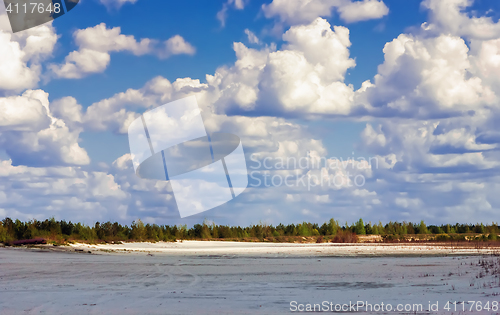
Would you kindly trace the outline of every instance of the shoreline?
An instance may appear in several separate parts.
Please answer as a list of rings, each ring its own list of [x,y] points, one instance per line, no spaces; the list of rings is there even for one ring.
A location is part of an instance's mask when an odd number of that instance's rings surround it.
[[[27,250],[36,250],[48,252],[60,252],[107,255],[133,254],[154,255],[190,256],[244,256],[263,257],[267,256],[276,257],[361,257],[446,256],[496,255],[500,255],[500,246],[478,247],[471,245],[432,243],[423,244],[419,243],[293,243],[245,242],[217,241],[199,241],[185,240],[174,242],[126,242],[119,244],[95,244],[75,243],[61,246],[45,245],[40,245],[13,247],[0,247],[0,249]]]

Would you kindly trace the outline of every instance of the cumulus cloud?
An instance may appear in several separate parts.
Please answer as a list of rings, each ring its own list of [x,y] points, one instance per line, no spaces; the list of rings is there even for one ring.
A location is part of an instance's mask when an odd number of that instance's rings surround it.
[[[54,101],[55,106],[54,113],[59,117],[63,117],[68,124],[72,122],[89,131],[109,131],[126,134],[130,123],[139,116],[138,112],[142,112],[192,94],[196,95],[201,109],[204,122],[208,132],[227,132],[238,135],[243,139],[248,152],[264,152],[267,156],[280,157],[293,156],[297,157],[304,156],[309,152],[326,153],[321,141],[311,139],[311,135],[306,133],[300,125],[291,123],[282,118],[264,117],[228,116],[224,114],[217,114],[212,106],[218,95],[210,92],[210,86],[188,78],[178,79],[172,83],[163,77],[157,77],[145,84],[143,88],[137,90],[131,89],[95,103],[88,107],[86,111],[82,111],[76,100],[70,97]],[[59,108],[67,108],[62,113]]]
[[[33,95],[32,91],[28,91],[20,96],[16,96],[0,98],[0,111],[2,114],[0,117],[0,130],[21,131],[38,131],[47,128],[51,123],[50,118],[48,115],[48,109],[36,95]]]
[[[264,99],[260,102],[275,104],[285,112],[300,112],[321,114],[338,113],[348,113],[353,92],[353,88],[343,83],[345,72],[356,64],[354,60],[349,58],[349,52],[347,48],[350,44],[348,37],[348,29],[341,27],[335,27],[335,32],[331,31],[328,23],[323,20],[318,20],[310,27],[301,26],[290,30],[282,37],[290,43],[283,50],[271,53],[263,73],[263,77],[260,87],[260,94]]]
[[[388,7],[380,0],[363,0],[359,1],[345,0],[313,0],[309,1],[295,0],[274,0],[269,4],[261,6],[264,14],[267,18],[276,18],[282,24],[287,25],[306,24],[312,22],[318,17],[330,17],[333,11],[337,11],[342,19],[347,23],[351,23],[355,22],[381,18],[389,13]]]
[[[376,191],[382,204],[392,204],[396,210],[388,212],[389,216],[405,219],[418,217],[437,222],[456,220],[486,220],[500,205],[494,192],[500,169],[498,149],[500,138],[494,130],[499,121],[498,100],[500,90],[498,60],[499,56],[497,24],[487,17],[478,17],[464,10],[474,2],[457,0],[436,1],[428,0],[421,4],[429,10],[430,21],[409,34],[402,34],[384,46],[384,63],[379,66],[378,73],[373,80],[364,82],[361,89],[355,92],[355,104],[361,105],[354,114],[367,117],[377,117],[377,123],[368,123],[361,136],[360,147],[378,157],[379,167],[372,172],[377,186],[367,186]],[[471,206],[476,201],[477,207]]]
[[[138,217],[165,218],[170,217],[174,219],[178,217],[169,182],[139,179],[135,174],[129,154],[125,154],[108,167],[100,171],[83,171],[77,167],[44,167],[36,168],[16,165],[13,161],[4,161],[0,163],[0,175],[8,176],[14,184],[2,190],[23,199],[30,195],[33,201],[24,203],[17,209],[10,203],[0,201],[0,207],[6,210],[6,214],[24,218],[29,217],[43,218],[48,215],[53,215],[57,218],[102,220],[106,219],[117,220],[128,223]],[[327,154],[320,140],[316,140],[300,125],[271,117],[253,117],[217,115],[213,113],[205,116],[205,123],[209,132],[224,131],[239,135],[244,143],[246,154],[260,153],[262,158],[269,156],[276,158],[293,156],[297,158],[308,155],[321,156]],[[146,84],[144,88],[133,92],[129,91],[93,105],[93,115],[105,116],[116,111],[121,111],[119,101],[128,101],[124,94],[135,95],[136,99],[148,100],[151,104],[163,103],[196,90],[196,83],[186,79],[172,82],[170,93],[160,94],[168,81],[162,78],[157,78]],[[64,119],[65,123],[72,122],[89,130],[93,128],[102,128],[107,131],[113,128],[112,121],[102,121],[95,126],[87,125],[86,116],[89,112],[82,112],[81,106],[70,96],[53,102],[52,110],[56,119]],[[199,95],[199,102],[204,110],[209,110],[206,106],[210,95],[202,91]],[[67,211],[63,208],[79,204]],[[256,191],[250,195],[257,196],[262,192]],[[130,112],[141,109],[130,107]]]
[[[425,24],[426,30],[438,33],[449,33],[458,36],[463,36],[468,38],[481,39],[492,39],[500,37],[500,22],[494,23],[491,17],[481,16],[482,17],[471,16],[464,11],[473,4],[475,0],[424,0],[420,5],[429,10],[430,22]]]
[[[28,90],[20,96],[0,98],[0,107],[6,114],[0,121],[0,146],[9,156],[15,165],[41,166],[58,165],[85,165],[89,163],[90,159],[85,150],[79,146],[78,142],[81,129],[69,129],[64,120],[54,117],[51,113],[48,94],[42,90]]]
[[[403,171],[434,173],[465,172],[469,173],[473,171],[480,172],[486,169],[495,169],[500,165],[496,158],[483,153],[497,148],[495,144],[482,144],[476,142],[476,132],[477,128],[473,122],[458,118],[447,120],[433,122],[423,121],[404,121],[392,122],[388,120],[375,128],[369,123],[362,134],[364,148],[381,156],[385,159],[394,161],[386,167],[399,171]]]
[[[409,117],[434,118],[440,116],[446,116],[461,115],[469,110],[477,110],[479,106],[486,106],[495,102],[497,98],[490,88],[484,85],[481,77],[473,75],[475,71],[472,66],[468,47],[462,38],[450,35],[443,35],[427,38],[403,34],[384,46],[385,60],[374,79],[374,84],[366,82],[363,88],[357,92],[357,102],[365,104],[373,114],[383,116],[399,115]]]
[[[234,44],[237,60],[233,66],[219,68],[213,76],[207,76],[207,84],[215,87],[214,91],[221,95],[215,103],[218,111],[227,113],[240,114],[251,112],[267,115],[276,116],[331,114],[348,114],[351,110],[354,93],[353,87],[344,83],[346,71],[355,66],[355,61],[349,57],[350,42],[348,29],[340,26],[331,27],[326,20],[319,18],[310,24],[291,27],[283,36],[284,43],[280,50],[276,50],[275,46],[271,45],[258,50],[249,48],[240,42]]]
[[[497,78],[499,71],[496,61],[498,54],[497,39],[480,39],[471,33],[463,33],[459,27],[437,30],[424,25],[422,29],[414,34],[402,34],[384,46],[385,59],[373,81],[366,81],[360,90],[356,91],[355,103],[364,104],[364,114],[382,117],[399,117],[403,119],[383,119],[377,128],[368,124],[362,135],[364,147],[392,162],[386,165],[396,171],[427,172],[436,173],[451,172],[459,174],[489,170],[497,170],[498,166],[496,150],[499,142],[491,130],[498,120],[498,96],[500,91]],[[488,19],[469,17],[458,10],[471,4],[469,2],[451,0],[438,2],[426,0],[423,4],[431,10],[431,19],[443,13],[443,7],[454,8],[461,14],[453,21],[460,20],[463,25],[484,23]],[[468,45],[461,36],[475,36]]]
[[[190,94],[197,93],[200,103],[207,113],[228,114],[243,114],[250,112],[272,116],[335,114],[345,115],[350,112],[354,94],[353,87],[343,83],[346,71],[356,63],[349,56],[349,31],[343,27],[336,27],[332,30],[329,23],[321,18],[309,25],[292,27],[282,38],[286,41],[281,50],[276,50],[274,46],[266,46],[259,50],[249,48],[240,42],[234,44],[237,60],[234,65],[229,68],[224,67],[217,69],[215,75],[207,75],[207,83],[201,83],[198,79],[180,78],[173,82],[161,77],[154,78],[141,89],[131,89],[90,105],[81,118],[82,123],[90,130],[101,131],[108,130],[125,134],[129,124],[138,116],[137,111],[143,111]],[[68,121],[81,121],[74,106],[75,101],[67,99],[70,104],[67,115],[78,117]]]
[[[487,40],[472,40],[470,44],[470,57],[469,59],[472,65],[471,72],[478,77],[481,78],[482,84],[489,87],[494,91],[496,95],[500,95],[500,38]]]
[[[63,97],[52,102],[50,106],[51,113],[55,117],[63,120],[67,126],[74,130],[80,128],[83,121],[82,112],[82,106],[78,103],[76,99],[72,97]]]
[[[373,168],[372,182],[367,182],[366,189],[374,190],[381,202],[381,206],[374,206],[390,218],[399,218],[399,220],[417,220],[421,219],[438,223],[443,223],[451,221],[468,222],[472,220],[485,221],[500,204],[494,192],[499,176],[499,160],[495,145],[486,145],[477,143],[477,122],[459,117],[430,122],[413,120],[385,120],[376,127],[368,124],[362,136],[363,149],[376,154],[378,167]],[[472,199],[479,203],[476,208],[471,207]],[[393,204],[392,210],[387,210],[386,204]]]
[[[26,89],[36,87],[40,80],[40,76],[42,72],[42,62],[51,56],[58,37],[51,23],[47,23],[41,26],[36,27],[14,34],[11,31],[7,16],[5,12],[0,12],[0,54],[2,57],[0,60],[0,91],[20,92]]]
[[[369,20],[374,19],[378,19],[389,14],[389,9],[382,1],[364,0],[362,1],[356,1],[347,3],[338,7],[338,13],[340,14],[340,18],[347,23],[352,23],[356,22]]]
[[[173,55],[181,55],[179,54],[193,55],[196,53],[196,49],[189,43],[184,40],[184,38],[179,35],[176,35],[164,42],[165,49],[159,52],[159,56],[162,58],[167,58]]]
[[[394,204],[396,210],[388,215],[406,219],[418,217],[442,223],[458,217],[468,221],[472,212],[469,202],[480,199],[485,206],[477,208],[474,217],[486,219],[492,210],[491,203],[498,206],[498,202],[490,189],[491,186],[465,191],[461,183],[470,188],[480,181],[493,182],[498,179],[499,169],[498,140],[489,131],[496,122],[498,115],[496,105],[498,97],[494,79],[484,74],[495,71],[493,64],[487,71],[485,66],[495,53],[494,44],[488,41],[478,41],[469,49],[462,37],[451,34],[430,34],[426,30],[421,34],[402,34],[384,47],[385,60],[372,82],[365,82],[360,90],[356,92],[356,101],[365,102],[367,115],[379,116],[379,124],[368,124],[362,134],[361,148],[377,156],[380,168],[374,171],[373,178],[377,178],[377,186],[373,186],[383,204]]]
[[[91,224],[96,220],[110,219],[114,220],[126,217],[127,207],[125,201],[128,195],[118,183],[114,176],[101,171],[87,172],[77,167],[51,167],[39,168],[23,166],[14,166],[10,160],[2,160],[0,164],[0,178],[10,180],[0,180],[0,188],[2,192],[6,192],[10,197],[4,200],[0,197],[0,205],[7,215],[26,220],[37,219],[43,220],[50,216],[84,222]]]
[[[0,148],[11,158],[14,165],[44,166],[51,165],[83,165],[88,164],[90,160],[85,150],[80,147],[78,143],[80,130],[68,127],[63,120],[53,116],[49,102],[48,95],[45,91],[31,89],[37,86],[43,70],[42,63],[51,56],[58,37],[50,22],[15,34],[11,33],[6,14],[2,13],[0,17],[0,47],[2,57],[0,61],[0,110],[2,114],[0,118]]]
[[[56,77],[72,79],[77,79],[93,73],[99,73],[104,71],[110,63],[110,53],[126,51],[138,56],[149,54],[154,54],[161,58],[167,58],[173,55],[185,54],[192,55],[195,53],[195,48],[180,36],[176,35],[164,42],[162,47],[157,40],[145,38],[137,41],[134,36],[121,34],[121,27],[108,28],[105,23],[101,24],[85,29],[75,31],[73,35],[75,42],[79,49],[70,53],[66,56],[63,64],[58,65],[52,64],[50,68]]]
[[[179,98],[187,94],[182,90],[189,89],[188,94],[206,88],[206,84],[201,84],[199,80],[183,79],[179,79],[172,83],[169,80],[162,77],[157,77],[146,83],[144,87],[140,89],[129,89],[124,92],[118,93],[111,97],[95,103],[88,107],[83,117],[83,121],[87,130],[102,131],[107,130],[120,133],[126,133],[128,129],[128,125],[138,116],[137,111],[143,111],[164,104],[173,99],[174,93]]]

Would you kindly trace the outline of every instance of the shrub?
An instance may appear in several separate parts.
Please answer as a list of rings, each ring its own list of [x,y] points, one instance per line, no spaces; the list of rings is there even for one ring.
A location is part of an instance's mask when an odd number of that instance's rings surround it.
[[[8,242],[12,240],[11,237],[9,237],[7,229],[3,225],[1,221],[0,223],[0,243],[4,243]]]
[[[386,242],[399,242],[400,240],[400,236],[398,235],[392,234],[388,234],[383,236],[383,241]]]
[[[332,242],[335,243],[356,243],[358,242],[358,238],[356,234],[348,230],[344,231],[339,231],[334,238]]]
[[[438,241],[448,241],[452,239],[448,234],[440,234],[436,236],[435,240]]]
[[[449,236],[453,239],[451,240],[458,241],[467,241],[467,239],[465,235],[459,235],[455,234],[457,235]]]

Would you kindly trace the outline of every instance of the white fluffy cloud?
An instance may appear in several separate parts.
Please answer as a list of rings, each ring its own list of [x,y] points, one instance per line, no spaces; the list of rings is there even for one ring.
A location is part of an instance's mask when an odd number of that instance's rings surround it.
[[[380,0],[363,0],[359,1],[345,0],[312,0],[308,1],[296,0],[273,0],[272,3],[262,6],[262,10],[267,18],[277,18],[280,23],[287,25],[305,24],[313,21],[319,17],[330,17],[334,9],[339,13],[341,19],[348,23],[381,18],[389,13],[388,7]]]
[[[382,117],[401,117],[403,120],[381,120],[383,124],[374,128],[369,124],[363,133],[363,144],[373,152],[386,156],[390,155],[397,160],[396,168],[418,172],[432,169],[439,173],[446,169],[451,169],[455,172],[475,170],[494,169],[498,167],[496,152],[498,141],[491,129],[498,117],[499,111],[498,105],[500,69],[497,62],[499,57],[498,39],[482,39],[472,33],[464,33],[460,27],[450,27],[437,33],[435,28],[425,24],[416,34],[402,34],[384,46],[385,61],[378,69],[378,73],[372,82],[365,82],[362,88],[356,92],[356,103],[365,105],[364,114]],[[455,22],[465,25],[472,24],[488,23],[489,19],[468,16],[464,13],[460,13],[459,9],[472,4],[466,1],[447,0],[438,2],[426,0],[423,4],[430,9],[432,19],[441,14],[444,7],[460,14],[452,21],[442,20],[444,24]],[[462,36],[474,37],[468,46]],[[474,28],[464,26],[467,30]]]
[[[499,138],[495,128],[499,117],[498,98],[499,94],[498,41],[494,23],[489,18],[469,16],[459,11],[472,2],[448,0],[444,1],[425,1],[424,5],[431,10],[431,22],[412,34],[402,34],[384,47],[385,59],[373,81],[364,83],[362,88],[356,92],[356,102],[366,106],[362,114],[379,117],[377,123],[369,123],[363,132],[360,146],[365,150],[378,156],[379,168],[374,170],[373,178],[377,179],[377,185],[368,187],[376,191],[383,205],[392,204],[395,210],[386,214],[401,219],[421,218],[438,222],[454,220],[468,222],[472,220],[484,221],[489,219],[500,205],[495,192],[500,171]],[[441,15],[448,15],[451,19],[437,18]],[[479,32],[476,27],[484,28],[484,32]]]
[[[135,175],[129,154],[125,154],[114,162],[111,168],[106,169],[108,175],[101,174],[87,175],[105,182],[106,187],[113,186],[110,175],[126,196],[121,198],[121,193],[108,198],[107,204],[95,199],[98,189],[92,189],[86,180],[81,180],[80,191],[71,190],[68,195],[73,194],[74,198],[83,204],[90,202],[100,209],[110,206],[114,209],[124,209],[120,214],[103,210],[101,218],[108,215],[114,220],[129,222],[138,217],[171,217],[175,219],[178,215],[170,187],[168,183],[140,179]],[[298,158],[312,154],[316,156],[324,156],[326,152],[321,141],[313,138],[303,127],[280,118],[268,117],[249,117],[241,116],[231,117],[205,112],[204,119],[208,132],[229,132],[240,136],[245,146],[245,151],[248,155],[257,152],[263,157],[283,158],[292,157]],[[129,113],[135,117],[135,111],[142,111],[144,107],[135,106],[131,104],[152,104],[148,108],[161,104],[194,92],[200,89],[200,84],[193,80],[183,79],[171,83],[166,79],[159,77],[146,84],[144,88],[137,90],[129,90],[92,105],[88,110],[82,113],[81,108],[73,98],[65,98],[54,102],[54,112],[57,117],[64,117],[65,121],[83,122],[83,126],[89,130],[111,130],[127,132],[127,119],[121,120],[122,127],[112,118],[108,120],[102,120],[92,125],[88,117],[108,117],[117,112],[123,112],[125,118]],[[198,94],[198,101],[204,111],[210,111],[208,107],[210,94],[203,90]],[[261,194],[261,191],[255,191],[246,197],[253,198]],[[68,204],[64,193],[57,198]],[[67,180],[66,186],[70,186],[75,178]],[[12,214],[12,210],[8,205],[2,206]],[[64,217],[73,217],[74,213],[68,212]],[[126,111],[122,110],[127,104],[131,105]]]
[[[0,14],[0,57],[0,91],[0,96],[2,91],[19,92],[29,88],[34,88],[38,84],[42,70],[41,62],[48,58],[51,55],[58,38],[52,25],[49,23],[14,34],[12,34],[7,15],[2,11]]]
[[[53,116],[51,110],[47,93],[42,90],[33,90],[38,84],[43,70],[42,63],[51,56],[58,37],[50,22],[15,34],[11,33],[7,16],[2,12],[0,16],[0,53],[2,57],[0,63],[0,148],[11,157],[14,164],[37,166],[56,165],[83,165],[88,164],[90,160],[85,150],[80,147],[78,143],[80,130],[68,127],[63,120]],[[15,93],[23,91],[20,95]]]
[[[478,17],[464,11],[473,1],[450,0],[434,1],[423,1],[423,6],[429,10],[431,20],[409,34],[402,34],[384,46],[384,61],[373,80],[364,82],[362,88],[355,92],[356,109],[353,113],[371,120],[375,117],[377,122],[368,123],[362,134],[361,148],[367,152],[377,155],[379,167],[373,170],[373,178],[377,182],[367,183],[367,189],[375,191],[387,216],[407,220],[421,218],[438,222],[454,221],[487,220],[500,205],[495,192],[500,171],[499,134],[495,130],[499,117],[498,97],[500,92],[499,43],[498,23],[493,23],[490,18]],[[393,205],[394,211],[387,211],[385,205]]]
[[[500,37],[500,22],[494,23],[491,17],[483,17],[470,16],[464,10],[473,4],[475,0],[424,0],[421,5],[429,10],[430,18],[430,23],[426,25],[427,30],[439,33],[445,34],[449,33],[458,36],[463,36],[468,38],[483,39],[491,39]]]
[[[87,128],[100,131],[111,130],[115,132],[126,133],[128,126],[138,115],[135,111],[152,108],[193,93],[199,93],[201,105],[209,111],[221,114],[236,112],[242,113],[253,112],[273,116],[335,114],[347,115],[352,107],[354,94],[353,87],[346,85],[343,81],[347,70],[355,65],[354,59],[349,58],[349,31],[343,27],[336,27],[332,30],[329,23],[322,19],[318,19],[309,25],[292,27],[283,37],[286,42],[280,51],[272,47],[265,47],[259,50],[249,48],[240,42],[234,44],[237,60],[231,68],[224,67],[217,69],[215,75],[207,75],[207,84],[190,78],[178,79],[173,83],[161,76],[152,80],[139,90],[131,89],[91,105],[82,116],[82,120]]]
[[[347,23],[352,23],[356,22],[369,20],[374,19],[378,19],[389,14],[389,9],[382,1],[370,0],[364,0],[362,1],[346,2],[346,3],[338,7],[337,10],[340,15],[340,18]]]
[[[460,115],[469,110],[476,110],[495,103],[497,98],[490,88],[484,85],[481,77],[473,75],[475,71],[470,60],[469,49],[462,38],[450,35],[441,35],[436,37],[424,38],[403,34],[384,46],[385,62],[379,66],[379,72],[374,79],[374,84],[365,81],[364,87],[357,92],[357,102],[362,103],[369,107],[368,111],[379,116],[385,116],[400,115],[408,117],[432,118],[442,115]]]
[[[178,55],[182,54],[193,55],[196,53],[196,49],[189,43],[184,40],[184,38],[179,35],[176,35],[164,42],[165,49],[159,52],[159,56],[162,58],[167,58],[173,55]]]
[[[107,28],[105,23],[100,24],[83,30],[78,30],[73,34],[75,42],[80,48],[104,52],[129,51],[138,56],[145,54],[151,51],[152,40],[146,38],[136,42],[135,36],[121,34],[121,27]]]
[[[108,130],[121,133],[126,133],[128,129],[128,125],[138,116],[137,111],[143,111],[164,104],[169,101],[178,98],[196,91],[200,91],[207,88],[206,84],[200,84],[199,80],[183,79],[179,79],[172,83],[168,80],[162,77],[156,77],[150,81],[142,88],[138,90],[134,89],[129,89],[124,92],[116,94],[110,98],[102,100],[88,107],[83,117],[83,121],[87,130],[103,131]]]
[[[195,93],[201,108],[206,128],[210,132],[228,132],[240,136],[244,141],[246,148],[254,152],[264,153],[268,156],[279,157],[293,156],[297,157],[306,156],[310,150],[322,155],[326,152],[320,140],[311,140],[311,135],[307,134],[301,126],[289,122],[283,118],[265,117],[228,116],[224,114],[216,114],[212,106],[213,100],[217,98],[218,94],[211,93],[209,85],[201,83],[197,80],[187,79],[179,79],[172,83],[163,77],[158,77],[146,83],[144,87],[138,90],[130,89],[93,104],[83,112],[75,99],[70,97],[54,101],[56,116],[64,118],[67,124],[74,123],[78,126],[83,126],[84,130],[101,131],[110,131],[126,134],[130,123],[138,117],[138,113],[186,96]],[[66,111],[61,113],[60,109],[65,107]]]
[[[500,95],[500,38],[489,40],[472,40],[470,44],[471,49],[469,58],[472,65],[471,73],[481,78],[483,84],[489,87],[494,91],[496,95]]]
[[[148,54],[154,54],[161,58],[167,58],[173,55],[186,54],[193,55],[196,49],[177,34],[163,43],[163,47],[159,47],[157,40],[145,38],[138,41],[131,35],[127,35],[121,34],[121,27],[108,28],[105,23],[101,24],[85,29],[75,31],[73,35],[76,44],[78,45],[79,49],[68,54],[65,59],[64,63],[59,65],[51,65],[50,68],[56,77],[72,79],[77,79],[93,73],[99,73],[104,71],[110,63],[110,52],[116,52],[127,51],[137,56]]]
[[[460,169],[466,172],[478,171],[497,168],[500,164],[495,157],[489,156],[487,152],[496,148],[495,144],[482,144],[476,142],[476,133],[477,127],[470,121],[460,118],[456,118],[451,121],[447,120],[431,122],[425,121],[385,121],[375,129],[370,123],[363,132],[362,137],[365,148],[376,154],[382,156],[384,160],[393,160],[390,164],[384,167],[394,168],[398,171],[410,171],[418,174],[422,172],[436,173],[449,172],[461,173]]]
[[[73,130],[80,128],[83,121],[82,112],[82,106],[78,103],[76,99],[72,97],[66,97],[53,101],[50,105],[50,110],[53,116],[57,118],[62,119],[69,128]]]
[[[17,131],[38,131],[49,126],[51,122],[49,117],[47,114],[48,108],[35,96],[34,98],[32,91],[28,91],[20,96],[16,96],[0,98],[0,111],[2,114],[0,117],[0,131],[4,130]]]
[[[113,220],[126,218],[127,206],[124,201],[129,196],[116,181],[114,176],[101,171],[87,172],[77,167],[54,167],[38,168],[23,166],[14,166],[11,161],[0,161],[0,191],[8,193],[9,199],[0,199],[0,205],[8,215],[26,220],[37,219],[43,220],[50,216],[84,222],[91,224],[96,220],[112,219]]]
[[[477,118],[454,117],[431,121],[402,119],[385,119],[377,126],[368,124],[362,135],[363,148],[377,155],[377,167],[372,169],[375,182],[367,184],[367,188],[375,191],[381,201],[380,211],[385,210],[384,215],[402,220],[415,220],[422,219],[438,223],[453,221],[464,222],[488,221],[500,205],[496,192],[500,172],[500,161],[496,144],[484,144],[477,141],[480,122]],[[386,210],[389,204],[394,206],[392,210]],[[472,206],[473,201],[478,204]]]
[[[350,112],[354,95],[353,87],[344,83],[345,75],[348,69],[355,66],[355,61],[349,57],[349,29],[339,26],[332,27],[326,20],[319,18],[310,24],[291,27],[283,36],[284,43],[280,50],[276,50],[274,46],[266,47],[259,50],[249,48],[241,43],[235,43],[234,48],[238,60],[231,68],[219,68],[213,76],[207,76],[208,86],[213,86],[220,96],[215,105],[219,111],[230,113],[242,113],[251,111],[255,113],[278,116],[296,115],[339,114],[344,115]]]
[[[90,161],[87,152],[79,146],[78,142],[81,129],[70,129],[63,120],[55,117],[51,114],[48,93],[41,90],[28,90],[20,96],[0,98],[0,107],[6,115],[4,120],[0,120],[0,146],[11,158],[15,165],[41,166],[54,165],[87,165]]]

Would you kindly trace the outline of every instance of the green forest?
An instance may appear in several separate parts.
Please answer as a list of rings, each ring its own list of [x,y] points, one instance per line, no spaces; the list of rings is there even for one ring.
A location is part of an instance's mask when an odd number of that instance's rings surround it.
[[[5,218],[0,223],[0,243],[8,244],[13,241],[38,238],[42,238],[50,242],[61,244],[78,241],[91,243],[133,241],[147,241],[208,240],[263,241],[278,242],[294,242],[298,241],[349,243],[371,238],[362,237],[371,235],[378,236],[371,241],[394,242],[423,241],[496,241],[500,230],[496,222],[489,225],[480,224],[426,225],[423,220],[419,223],[403,222],[391,222],[384,224],[380,222],[376,224],[366,223],[361,219],[352,224],[341,225],[338,221],[331,219],[321,225],[307,222],[285,225],[281,224],[277,225],[258,224],[245,227],[218,225],[206,221],[189,228],[185,225],[176,226],[149,224],[145,224],[139,219],[135,221],[129,226],[114,222],[96,223],[92,226],[64,221],[58,221],[53,218],[42,221],[36,220],[25,222]]]

